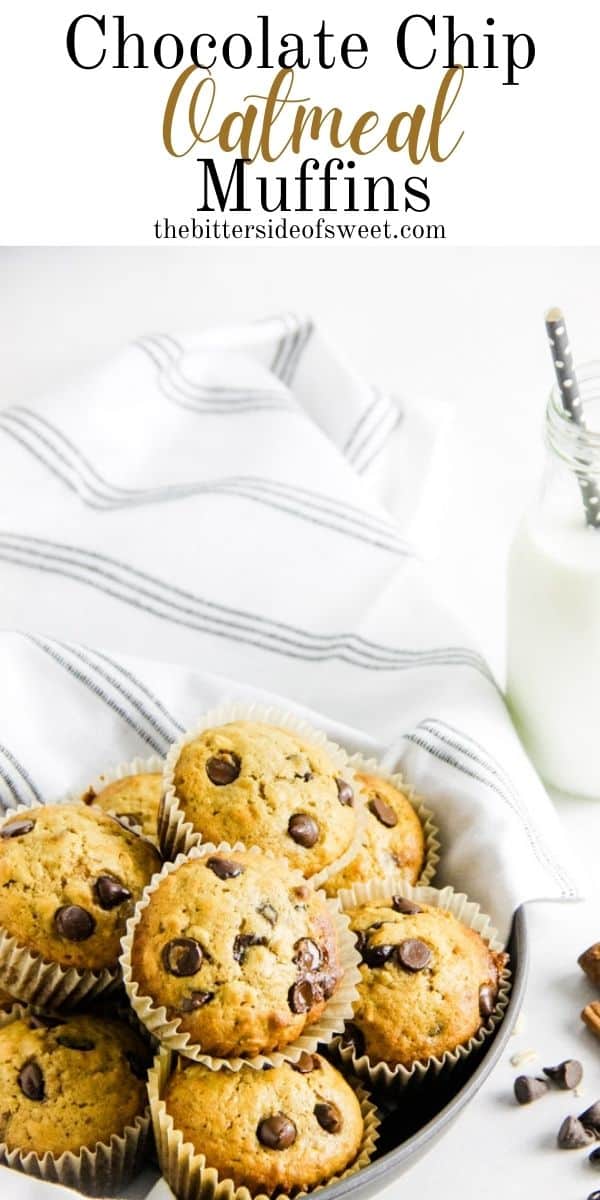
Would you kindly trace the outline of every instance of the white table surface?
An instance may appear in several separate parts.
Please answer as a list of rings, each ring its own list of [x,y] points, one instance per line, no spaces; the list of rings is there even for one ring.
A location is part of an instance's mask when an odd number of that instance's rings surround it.
[[[545,396],[551,381],[541,316],[549,304],[561,304],[570,316],[571,335],[578,359],[600,358],[600,249],[491,250],[418,247],[393,254],[380,249],[236,248],[232,250],[168,249],[1,250],[0,255],[0,392],[4,402],[17,402],[99,358],[130,336],[160,328],[188,329],[230,319],[258,317],[284,309],[307,310],[373,381],[407,392],[433,394],[450,402],[456,414],[440,466],[446,474],[444,512],[431,514],[431,552],[441,592],[471,628],[500,679],[503,675],[505,558],[514,526],[534,487],[541,457],[540,428]],[[524,1029],[475,1100],[435,1150],[381,1196],[420,1200],[425,1196],[464,1197],[582,1200],[600,1184],[600,1171],[588,1164],[586,1152],[558,1152],[554,1136],[563,1117],[600,1098],[600,1044],[580,1025],[579,1010],[594,994],[575,962],[581,950],[600,937],[599,885],[600,803],[557,798],[565,828],[588,875],[588,900],[578,905],[530,905],[531,973],[524,1010]],[[521,1069],[530,1074],[567,1056],[580,1057],[586,1066],[581,1100],[556,1091],[529,1108],[519,1108],[511,1098],[515,1069],[509,1055],[530,1048],[539,1056]]]

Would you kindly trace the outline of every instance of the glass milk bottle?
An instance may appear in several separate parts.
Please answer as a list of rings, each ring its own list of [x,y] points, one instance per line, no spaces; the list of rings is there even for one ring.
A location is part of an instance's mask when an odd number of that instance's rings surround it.
[[[597,529],[590,523],[600,485],[600,362],[581,367],[577,373],[588,429],[582,432],[565,411],[557,388],[552,391],[548,401],[545,424],[547,450],[546,465],[537,501],[524,517],[514,539],[509,559],[507,682],[508,701],[517,729],[538,771],[547,784],[568,793],[600,799],[600,515]],[[582,496],[587,488],[587,522]]]

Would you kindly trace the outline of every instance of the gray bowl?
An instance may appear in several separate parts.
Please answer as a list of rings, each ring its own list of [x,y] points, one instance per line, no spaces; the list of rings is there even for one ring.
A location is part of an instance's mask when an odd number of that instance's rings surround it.
[[[504,1052],[523,1000],[528,966],[527,930],[524,909],[520,907],[515,914],[508,946],[513,983],[509,1005],[504,1018],[492,1037],[477,1051],[455,1067],[447,1076],[408,1093],[406,1102],[399,1098],[396,1109],[383,1119],[377,1155],[371,1164],[358,1174],[321,1190],[318,1196],[324,1200],[340,1200],[348,1197],[357,1200],[375,1195],[413,1165],[436,1144],[462,1110],[472,1099]],[[401,1122],[397,1118],[398,1113],[402,1114]]]

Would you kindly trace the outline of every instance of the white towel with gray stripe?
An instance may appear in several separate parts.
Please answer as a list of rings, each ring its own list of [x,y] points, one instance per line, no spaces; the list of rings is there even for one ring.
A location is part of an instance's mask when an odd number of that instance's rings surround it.
[[[426,568],[411,546],[417,509],[435,445],[437,410],[385,395],[356,376],[307,321],[290,316],[191,337],[153,336],[129,346],[103,367],[55,393],[16,407],[6,397],[0,413],[1,461],[0,603],[2,686],[0,690],[0,794],[6,806],[35,797],[50,799],[85,784],[106,766],[145,753],[164,753],[172,739],[206,708],[229,698],[269,700],[302,709],[346,746],[379,756],[385,768],[401,770],[434,807],[444,845],[440,879],[457,885],[488,909],[506,934],[514,908],[528,899],[573,897],[576,891],[557,818],[514,733],[496,684],[477,650],[433,595]]]

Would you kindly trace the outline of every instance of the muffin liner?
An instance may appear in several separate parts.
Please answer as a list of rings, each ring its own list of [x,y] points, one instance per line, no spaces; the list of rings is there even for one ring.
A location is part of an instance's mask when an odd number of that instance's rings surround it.
[[[0,1029],[10,1024],[15,1021],[23,1018],[29,1011],[28,1006],[23,1005],[16,1001],[10,1008],[0,1009]]]
[[[335,1039],[332,1048],[344,1066],[360,1078],[368,1080],[374,1088],[401,1089],[412,1083],[418,1084],[428,1075],[437,1076],[443,1071],[450,1070],[483,1044],[503,1018],[509,1001],[511,982],[511,973],[507,966],[500,971],[496,1005],[491,1015],[474,1036],[454,1050],[445,1052],[441,1057],[432,1056],[427,1059],[415,1061],[409,1069],[401,1064],[392,1068],[385,1062],[372,1063],[367,1054],[358,1056],[352,1045],[344,1045],[341,1038]],[[392,880],[374,880],[339,892],[338,897],[344,911],[376,900],[387,899],[393,894],[448,911],[469,928],[477,932],[494,952],[500,952],[504,948],[489,917],[481,911],[480,906],[449,886],[439,889],[426,886],[411,886],[399,875]]]
[[[24,946],[0,925],[0,987],[4,988],[20,1002],[30,1004],[43,1009],[70,1007],[93,998],[115,985],[120,977],[119,967],[101,969],[96,971],[64,966],[48,961],[36,952]],[[7,814],[8,819],[44,806],[37,803],[18,805]]]
[[[9,1150],[5,1143],[0,1142],[0,1162],[8,1166],[48,1182],[61,1184],[92,1196],[105,1196],[120,1193],[131,1178],[141,1170],[144,1164],[151,1123],[149,1109],[137,1117],[132,1125],[127,1126],[121,1134],[113,1134],[107,1143],[100,1142],[92,1149],[84,1147],[77,1153],[66,1151],[56,1158],[50,1151],[40,1156],[35,1151],[23,1152],[17,1149]]]
[[[57,803],[65,802],[70,803],[86,803],[85,797],[91,790],[97,794],[107,786],[129,776],[144,773],[162,773],[164,768],[164,759],[156,754],[145,758],[137,757],[130,761],[111,766],[106,768],[90,781],[85,789],[69,790]],[[149,841],[156,847],[160,849],[158,842],[144,835],[140,826],[132,825],[129,828],[144,840]]]
[[[161,1049],[149,1073],[148,1088],[155,1139],[161,1171],[178,1200],[271,1200],[263,1193],[252,1193],[245,1187],[236,1188],[232,1179],[220,1177],[217,1170],[207,1165],[205,1156],[195,1151],[192,1143],[184,1142],[182,1132],[175,1129],[172,1116],[168,1114],[162,1095],[172,1069],[173,1055],[169,1050]],[[357,1157],[347,1169],[311,1189],[310,1194],[357,1173],[368,1165],[374,1153],[379,1133],[379,1120],[377,1110],[368,1093],[359,1081],[354,1081],[354,1089],[360,1104],[364,1125],[363,1137]],[[291,1200],[285,1192],[276,1192],[276,1200]],[[309,1192],[294,1192],[295,1200]]]
[[[257,1055],[250,1058],[221,1058],[203,1053],[200,1047],[190,1042],[190,1033],[178,1033],[180,1018],[169,1019],[165,1006],[156,1007],[149,997],[140,995],[138,983],[133,979],[131,957],[135,930],[142,913],[163,879],[191,859],[204,857],[213,853],[225,854],[240,851],[276,859],[257,847],[246,848],[239,841],[232,846],[227,843],[206,843],[192,848],[187,855],[179,854],[174,862],[165,862],[160,873],[156,874],[147,886],[133,916],[129,919],[122,943],[121,963],[124,983],[132,1008],[143,1025],[165,1047],[216,1070],[225,1067],[235,1071],[247,1066],[261,1070],[266,1064],[277,1066],[284,1061],[297,1062],[303,1052],[314,1053],[318,1044],[326,1044],[343,1031],[345,1021],[351,1017],[359,979],[359,958],[349,926],[349,920],[342,912],[337,898],[331,899],[320,893],[336,928],[343,971],[342,981],[318,1020],[306,1028],[302,1035],[279,1051]],[[299,885],[308,883],[298,870],[293,875]]]
[[[434,814],[423,799],[405,779],[401,773],[390,773],[381,768],[376,759],[364,757],[358,753],[349,758],[349,764],[355,773],[364,773],[376,775],[388,782],[402,792],[418,816],[423,829],[425,841],[425,856],[422,870],[415,886],[429,886],[435,875],[440,856],[439,830],[435,822]],[[403,874],[402,869],[392,868],[386,874],[386,878],[394,879]],[[348,860],[347,866],[353,860]]]
[[[271,724],[287,729],[326,751],[332,760],[340,776],[352,785],[355,797],[356,826],[351,842],[342,855],[310,878],[312,885],[319,886],[330,876],[343,868],[354,858],[361,844],[362,823],[365,817],[360,784],[356,779],[347,754],[339,745],[328,739],[326,735],[292,712],[254,703],[231,702],[208,711],[198,721],[182,738],[171,746],[165,758],[163,798],[159,818],[159,839],[163,857],[173,859],[179,853],[186,853],[194,846],[202,843],[202,836],[185,817],[179,805],[174,786],[174,773],[176,764],[184,746],[208,729],[235,721],[247,720]]]

